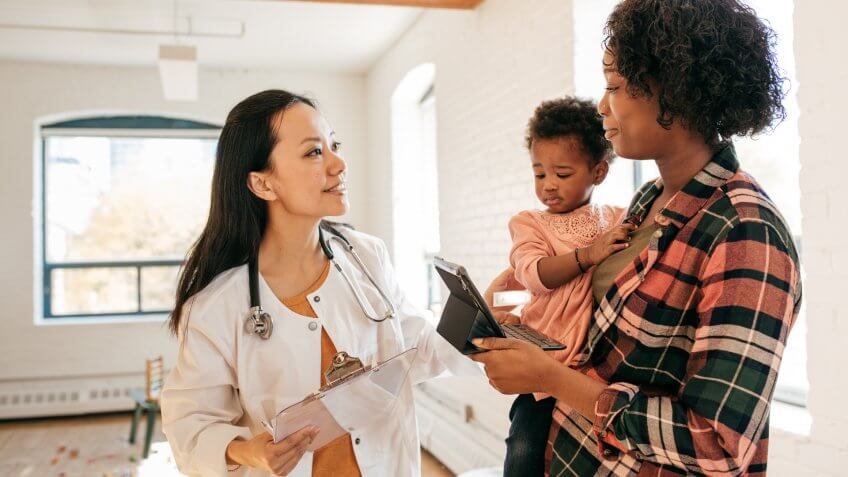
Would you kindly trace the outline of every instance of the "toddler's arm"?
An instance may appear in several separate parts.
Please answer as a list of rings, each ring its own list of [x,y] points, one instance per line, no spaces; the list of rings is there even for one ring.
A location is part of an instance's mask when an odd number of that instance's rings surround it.
[[[554,255],[553,247],[545,240],[543,232],[528,213],[523,212],[514,217],[508,222],[513,244],[510,256],[510,262],[515,271],[515,278],[533,293],[548,293],[554,289],[572,280],[613,253],[628,246],[629,235],[636,227],[629,223],[615,227],[598,238],[592,245],[561,255]]]

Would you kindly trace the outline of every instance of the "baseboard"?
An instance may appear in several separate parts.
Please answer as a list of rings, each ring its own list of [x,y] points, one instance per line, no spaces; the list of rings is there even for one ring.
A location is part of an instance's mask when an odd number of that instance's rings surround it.
[[[144,388],[144,374],[140,373],[104,376],[26,380],[0,381],[0,419],[9,419],[73,415],[130,410],[134,407],[131,392]]]

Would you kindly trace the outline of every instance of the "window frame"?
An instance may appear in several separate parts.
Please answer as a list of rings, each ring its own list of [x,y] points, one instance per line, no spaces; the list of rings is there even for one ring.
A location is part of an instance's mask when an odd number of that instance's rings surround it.
[[[150,115],[116,115],[79,118],[43,124],[39,129],[40,150],[40,187],[39,202],[40,208],[38,232],[40,236],[39,259],[41,267],[40,294],[41,320],[53,322],[68,319],[130,318],[169,314],[171,309],[142,310],[142,269],[169,266],[183,266],[185,259],[153,259],[107,260],[53,262],[48,260],[47,249],[48,240],[47,231],[47,140],[52,137],[160,138],[183,139],[218,139],[222,127],[210,123],[170,117]],[[134,268],[136,273],[136,311],[114,312],[54,313],[52,307],[53,270],[83,270],[89,268]]]
[[[424,262],[426,270],[427,296],[426,307],[433,315],[433,325],[436,325],[442,309],[442,299],[443,293],[441,281],[438,277],[433,266],[434,260],[440,252],[438,251],[424,252]],[[437,99],[435,89],[435,82],[433,81],[425,90],[418,101],[418,109],[420,114],[424,108],[428,107],[432,102],[434,105]],[[436,178],[438,181],[438,154],[436,160]],[[439,207],[438,200],[436,206],[437,212]],[[436,193],[438,199],[438,189]]]

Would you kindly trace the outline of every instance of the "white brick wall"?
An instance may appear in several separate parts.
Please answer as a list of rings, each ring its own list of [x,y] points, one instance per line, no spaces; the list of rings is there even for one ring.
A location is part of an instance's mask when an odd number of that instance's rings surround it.
[[[844,476],[848,453],[848,412],[845,407],[848,383],[837,370],[842,368],[848,343],[848,316],[842,299],[848,286],[848,257],[845,252],[844,238],[848,233],[848,214],[845,207],[844,179],[848,169],[843,157],[844,115],[848,102],[839,94],[848,80],[848,69],[843,60],[843,19],[848,13],[848,7],[843,3],[824,0],[795,1],[795,52],[799,83],[797,87],[801,112],[799,126],[801,138],[800,153],[801,160],[802,258],[805,273],[804,290],[808,321],[808,376],[810,384],[809,409],[812,419],[810,436],[801,436],[775,431],[772,440],[775,444],[769,455],[773,476]]]
[[[535,106],[542,100],[572,92],[571,2],[560,0],[488,0],[473,12],[429,11],[371,69],[367,78],[369,121],[369,229],[392,245],[392,220],[390,98],[405,74],[421,63],[435,63],[441,255],[466,265],[477,283],[483,288],[499,270],[506,266],[510,243],[507,228],[508,217],[520,210],[536,206],[528,155],[523,145],[524,128]],[[508,428],[508,408],[512,398],[492,392],[485,380],[452,378],[429,383],[427,389],[455,405],[443,406],[438,421],[431,420],[427,412],[420,413],[422,443],[457,474],[475,467],[501,465],[504,448],[503,439]],[[472,407],[473,420],[467,424],[453,420],[456,405],[461,411],[465,405]]]
[[[467,265],[473,276],[483,286],[505,264],[509,243],[505,222],[516,210],[536,206],[522,142],[523,128],[534,106],[541,100],[573,91],[571,1],[487,0],[476,12],[428,12],[371,70],[367,78],[369,117],[369,230],[392,242],[389,97],[406,71],[423,62],[436,63],[442,254]],[[848,384],[833,371],[845,362],[844,350],[848,349],[848,317],[840,299],[848,288],[848,254],[841,245],[848,233],[848,220],[842,190],[848,168],[841,153],[846,103],[842,91],[848,77],[848,68],[842,60],[842,20],[848,13],[848,6],[828,0],[795,1],[795,50],[799,83],[791,86],[800,92],[801,174],[805,301],[809,318],[809,361],[811,432],[807,437],[772,427],[769,474],[780,476],[846,475],[843,464],[848,457],[848,413],[844,407]]]
[[[509,245],[507,219],[519,210],[537,206],[527,152],[523,145],[524,127],[534,108],[540,101],[573,91],[570,2],[559,0],[488,0],[473,12],[430,11],[422,15],[416,25],[373,67],[368,76],[370,148],[370,230],[391,242],[392,238],[391,208],[390,97],[403,75],[418,64],[432,61],[436,66],[435,86],[438,116],[438,166],[439,170],[441,254],[468,267],[475,281],[485,285],[506,264]]]

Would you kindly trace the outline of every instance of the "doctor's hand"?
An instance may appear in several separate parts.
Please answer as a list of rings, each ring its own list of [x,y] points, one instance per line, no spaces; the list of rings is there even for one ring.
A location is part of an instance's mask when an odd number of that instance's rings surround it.
[[[563,366],[539,347],[524,341],[502,338],[484,338],[472,340],[476,346],[490,350],[485,352],[469,355],[471,359],[483,364],[490,383],[494,388],[504,394],[522,394],[538,392],[551,394],[549,386],[555,377]]]
[[[271,435],[266,432],[254,437],[247,441],[239,439],[233,440],[226,449],[227,464],[239,464],[271,472],[273,474],[283,476],[288,475],[296,466],[306,451],[308,446],[318,433],[318,429],[310,425],[296,432],[275,444]]]

